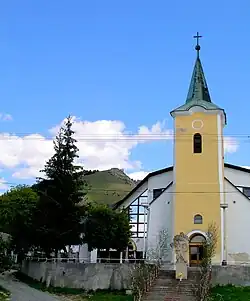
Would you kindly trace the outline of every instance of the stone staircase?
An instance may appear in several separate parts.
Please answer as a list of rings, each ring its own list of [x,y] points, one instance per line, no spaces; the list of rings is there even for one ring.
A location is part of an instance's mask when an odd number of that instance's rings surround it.
[[[146,293],[143,300],[146,301],[195,301],[194,294],[194,290],[197,285],[198,272],[194,270],[188,270],[188,279],[180,281],[175,279],[175,271],[165,270],[160,270],[159,275],[155,282],[151,287],[149,292]]]

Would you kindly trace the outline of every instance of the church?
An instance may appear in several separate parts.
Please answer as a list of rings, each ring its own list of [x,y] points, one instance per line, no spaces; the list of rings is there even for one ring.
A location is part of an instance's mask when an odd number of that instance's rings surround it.
[[[220,265],[241,264],[250,262],[250,240],[246,239],[245,234],[248,230],[250,211],[250,170],[224,162],[223,135],[223,130],[227,123],[226,112],[212,101],[206,81],[200,57],[200,46],[197,35],[196,59],[190,85],[185,103],[170,112],[174,122],[173,165],[150,173],[124,198],[115,205],[116,209],[128,208],[130,213],[133,251],[146,259],[150,249],[156,248],[158,234],[165,230],[171,243],[175,235],[183,233],[189,238],[189,266],[196,265],[202,260],[203,252],[203,243],[207,236],[207,230],[210,223],[216,225],[218,236],[216,254],[213,260],[213,264]],[[174,264],[175,259],[174,252],[170,251],[165,259],[170,264]]]

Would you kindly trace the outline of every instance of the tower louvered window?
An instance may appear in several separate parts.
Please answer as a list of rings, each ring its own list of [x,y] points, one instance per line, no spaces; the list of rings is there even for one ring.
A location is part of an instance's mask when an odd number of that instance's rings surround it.
[[[199,133],[195,133],[197,134],[194,134],[193,139],[193,152],[196,153],[202,153],[202,137]]]

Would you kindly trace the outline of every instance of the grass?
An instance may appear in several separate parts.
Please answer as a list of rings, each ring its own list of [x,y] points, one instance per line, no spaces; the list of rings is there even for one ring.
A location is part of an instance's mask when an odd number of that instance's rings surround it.
[[[64,300],[81,301],[87,300],[92,301],[131,301],[133,300],[132,296],[130,296],[126,295],[124,291],[103,291],[91,292],[87,294],[83,289],[68,288],[56,287],[51,287],[47,288],[45,284],[33,279],[26,275],[18,271],[15,275],[17,279],[36,289],[48,292],[52,294],[63,296],[65,297]],[[0,299],[0,301],[2,301],[2,299]]]
[[[250,287],[239,287],[231,285],[226,285],[228,286],[217,286],[212,289],[212,294],[213,300],[218,301],[232,301],[230,300],[237,301],[249,301],[250,299]]]
[[[97,292],[88,298],[88,300],[93,301],[132,301],[133,299],[133,297],[124,294],[111,292]]]
[[[0,301],[5,301],[10,300],[10,294],[7,290],[0,286]]]
[[[89,200],[104,204],[113,204],[117,202],[127,195],[129,191],[131,191],[135,186],[131,179],[121,171],[116,171],[114,175],[109,169],[105,171],[101,171],[85,176],[85,180],[90,186],[89,192],[88,192],[87,196]]]

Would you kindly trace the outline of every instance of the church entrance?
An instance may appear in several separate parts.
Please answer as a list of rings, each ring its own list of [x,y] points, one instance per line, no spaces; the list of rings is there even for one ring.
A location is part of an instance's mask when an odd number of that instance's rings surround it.
[[[203,235],[199,234],[193,234],[195,235],[191,236],[189,244],[189,260],[190,266],[196,266],[200,264],[203,259],[204,253],[204,246],[205,238]]]

